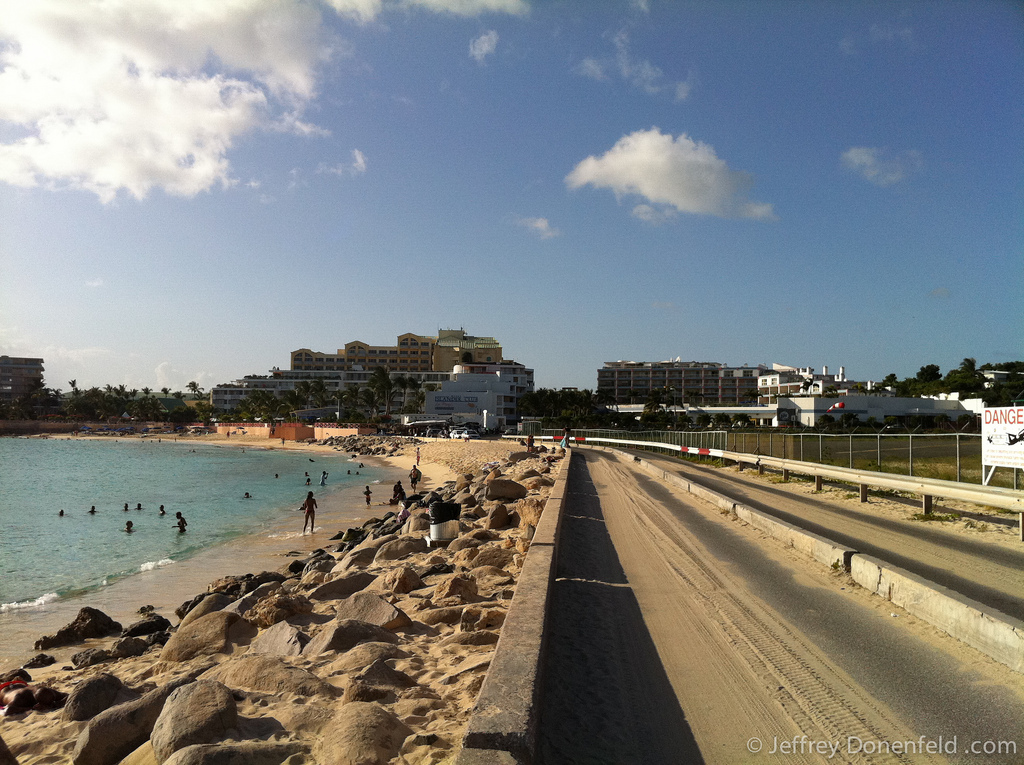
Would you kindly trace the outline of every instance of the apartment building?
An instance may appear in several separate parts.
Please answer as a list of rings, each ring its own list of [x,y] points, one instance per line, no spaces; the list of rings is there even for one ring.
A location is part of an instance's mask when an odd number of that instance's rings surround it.
[[[764,365],[733,367],[713,362],[684,362],[677,358],[673,361],[649,362],[622,361],[606,362],[598,372],[597,392],[609,392],[617,404],[641,403],[655,391],[660,391],[665,404],[684,403],[697,406],[734,405],[755,400],[758,392],[758,378],[768,370]]]
[[[0,401],[10,403],[29,393],[43,383],[43,377],[44,367],[42,358],[12,357],[4,355],[0,357]]]
[[[372,369],[382,365],[394,373],[442,371],[450,372],[458,363],[496,363],[502,360],[502,346],[492,337],[480,337],[469,335],[462,329],[440,329],[437,336],[425,336],[409,333],[398,336],[395,345],[372,345],[359,340],[350,342],[332,354],[304,348],[291,352],[291,370],[309,372],[345,372],[359,367]]]

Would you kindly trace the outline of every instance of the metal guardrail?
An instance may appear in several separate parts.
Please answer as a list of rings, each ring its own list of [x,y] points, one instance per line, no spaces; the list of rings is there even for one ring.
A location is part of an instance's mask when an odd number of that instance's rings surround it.
[[[783,471],[858,484],[863,487],[869,486],[917,494],[925,498],[925,510],[929,510],[931,497],[942,497],[1024,513],[1024,493],[1006,488],[966,484],[948,480],[913,477],[833,466],[719,449],[682,446],[668,443],[588,436],[584,437],[570,437],[571,445],[608,444],[658,448],[679,453],[720,458],[758,467],[767,467]],[[558,442],[562,439],[557,436],[534,436],[537,440]],[[522,436],[504,436],[520,441]]]

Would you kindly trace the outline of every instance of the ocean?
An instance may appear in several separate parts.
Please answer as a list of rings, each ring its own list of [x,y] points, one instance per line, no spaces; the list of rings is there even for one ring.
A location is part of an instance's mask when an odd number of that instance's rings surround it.
[[[266,554],[272,543],[304,549],[323,544],[339,528],[320,525],[325,516],[318,513],[318,535],[299,540],[303,515],[296,511],[310,489],[322,507],[344,507],[344,512],[332,520],[356,520],[367,515],[360,497],[363,485],[377,483],[387,470],[367,463],[363,469],[349,454],[216,445],[187,440],[123,439],[113,440],[4,438],[0,440],[0,630],[7,655],[15,632],[21,637],[50,625],[53,613],[74,614],[81,605],[119,604],[127,598],[158,597],[181,575],[186,561],[202,560],[202,584],[230,572],[220,569],[230,560],[242,566],[250,555]],[[177,511],[188,521],[187,531],[180,534],[174,523]],[[323,470],[328,472],[326,487],[318,485]],[[123,530],[128,519],[135,529],[130,535]],[[188,586],[193,588],[197,573],[193,570]],[[162,504],[167,515],[158,515]],[[312,485],[305,485],[307,471]]]

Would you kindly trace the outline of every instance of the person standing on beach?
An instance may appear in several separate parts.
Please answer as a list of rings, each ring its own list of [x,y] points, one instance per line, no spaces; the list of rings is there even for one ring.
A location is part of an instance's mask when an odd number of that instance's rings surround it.
[[[307,523],[312,534],[314,530],[315,520],[315,511],[317,507],[317,503],[313,495],[313,491],[309,491],[303,504],[304,514],[304,524],[302,532],[305,535]]]
[[[371,497],[372,493],[369,487],[370,486],[366,486],[363,493],[365,497],[366,504],[368,507],[371,503]]]
[[[410,482],[413,493],[415,493],[417,484],[422,476],[422,474],[416,466],[414,465],[409,475]]]

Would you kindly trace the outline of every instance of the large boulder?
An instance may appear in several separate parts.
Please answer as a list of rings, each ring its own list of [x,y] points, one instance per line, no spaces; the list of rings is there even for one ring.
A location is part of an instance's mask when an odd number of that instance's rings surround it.
[[[172,625],[170,621],[161,615],[154,613],[149,613],[144,616],[144,618],[132,624],[122,632],[122,637],[139,637],[165,631],[170,629]]]
[[[484,528],[489,530],[494,529],[499,529],[504,528],[509,525],[509,514],[507,508],[504,504],[499,504],[489,511],[484,521]]]
[[[504,479],[496,479],[486,486],[485,498],[489,500],[518,500],[526,497],[528,493],[527,488],[521,484],[515,481]]]
[[[309,640],[308,636],[296,627],[286,621],[282,621],[262,631],[252,642],[249,647],[249,654],[268,654],[286,656],[301,654],[303,648]]]
[[[344,599],[366,588],[377,577],[367,572],[359,570],[345,573],[320,585],[309,594],[309,599],[318,601]]]
[[[341,573],[357,569],[361,569],[365,568],[371,564],[376,556],[377,547],[367,547],[360,549],[354,549],[345,555],[339,563],[332,569],[332,573]]]
[[[245,621],[257,627],[268,627],[295,615],[310,613],[313,611],[313,604],[303,594],[277,591],[259,601],[244,614]]]
[[[191,745],[209,743],[222,736],[230,729],[235,727],[238,719],[236,703],[229,689],[218,681],[201,679],[175,690],[167,699],[153,729],[150,740],[158,762],[163,762],[178,750]]]
[[[394,644],[382,642],[370,642],[360,644],[347,651],[330,665],[332,671],[338,671],[347,672],[355,670],[362,670],[379,660],[387,660],[399,658],[406,658],[410,655]]]
[[[235,645],[248,642],[256,635],[256,630],[245,622],[237,614],[218,611],[201,617],[184,626],[180,626],[164,647],[160,656],[161,661],[180,662],[200,656],[206,656],[233,652]]]
[[[63,710],[63,718],[68,721],[85,721],[90,719],[114,705],[120,696],[129,693],[122,682],[115,676],[107,673],[103,673],[87,679],[78,684],[69,694]]]
[[[473,548],[468,548],[460,551],[453,557],[453,563],[457,566],[468,569],[473,569],[483,565],[497,568],[505,568],[511,563],[515,554],[515,550],[503,547],[495,543],[489,543]]]
[[[178,688],[194,681],[190,678],[182,678],[156,689],[135,700],[116,705],[93,717],[79,736],[72,757],[73,765],[115,765],[148,740],[167,698]]]
[[[4,742],[2,738],[0,738],[0,765],[18,765],[16,758]]]
[[[303,669],[289,665],[277,657],[259,654],[250,654],[236,657],[223,662],[202,675],[201,679],[216,680],[233,689],[264,692],[277,695],[292,694],[305,697],[318,695],[329,696],[336,696],[337,689],[317,676]]]
[[[341,620],[355,620],[378,626],[388,630],[393,630],[408,626],[411,620],[405,613],[388,602],[374,592],[359,592],[343,600],[336,606],[336,619]]]
[[[99,610],[89,607],[81,608],[79,613],[75,619],[52,636],[43,636],[35,642],[35,650],[45,650],[53,647],[77,644],[87,639],[104,637],[108,635],[121,632],[121,625]]]
[[[404,565],[392,568],[376,578],[368,589],[398,594],[404,594],[423,587],[424,585],[421,578],[413,568]]]
[[[454,575],[445,578],[435,586],[432,599],[436,603],[446,603],[452,601],[459,603],[468,603],[478,601],[476,582],[471,578],[461,575]]]
[[[292,755],[309,753],[309,746],[298,742],[282,742],[282,743],[256,741],[226,744],[201,744],[188,746],[180,749],[165,761],[162,765],[280,765],[288,760]]]
[[[395,539],[381,546],[375,555],[374,562],[399,560],[415,553],[423,552],[428,549],[427,541],[421,536],[413,536],[409,535]]]
[[[544,509],[544,501],[536,498],[523,499],[515,503],[514,509],[519,519],[518,527],[523,527],[529,525],[536,528],[539,522]]]
[[[379,642],[398,643],[399,639],[394,633],[379,626],[352,620],[341,620],[325,625],[305,647],[303,651],[303,656],[316,656],[324,652],[333,651],[344,652],[361,643],[368,642]]]
[[[396,689],[408,688],[416,685],[415,680],[405,673],[390,667],[383,658],[378,658],[352,679],[365,685]]]
[[[178,626],[184,626],[207,614],[222,610],[237,599],[225,593],[215,592],[207,595],[184,616]]]
[[[341,707],[314,746],[313,753],[318,765],[383,765],[397,756],[405,739],[413,732],[393,714],[374,703],[354,701]]]

